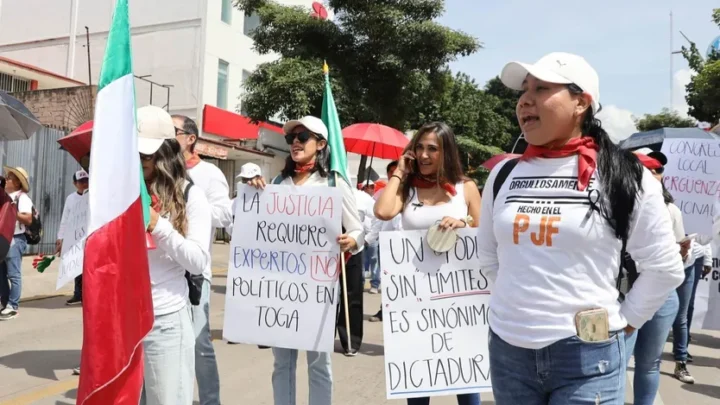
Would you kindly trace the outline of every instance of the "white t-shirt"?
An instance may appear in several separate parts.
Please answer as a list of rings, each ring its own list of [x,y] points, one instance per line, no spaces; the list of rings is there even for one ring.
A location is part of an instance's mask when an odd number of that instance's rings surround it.
[[[203,191],[210,206],[212,218],[211,231],[211,237],[208,243],[208,249],[211,253],[213,237],[216,228],[224,228],[232,225],[233,215],[229,194],[229,189],[227,181],[221,170],[216,166],[210,163],[201,160],[198,164],[188,170],[188,174],[195,186]],[[207,268],[203,271],[203,275],[206,280],[211,280],[212,276],[212,266],[209,262]]]
[[[155,316],[173,313],[178,311],[188,304],[188,289],[187,282],[184,276],[186,270],[193,274],[202,274],[210,266],[211,260],[209,249],[212,225],[211,208],[202,190],[194,185],[189,191],[186,209],[187,221],[187,231],[185,237],[176,231],[169,219],[160,217],[152,233],[157,248],[148,251],[151,284]]]
[[[364,230],[366,235],[370,231],[374,217],[374,206],[375,200],[368,194],[362,190],[354,189],[358,211],[360,219],[363,224]]]
[[[450,202],[432,206],[422,204],[418,199],[418,191],[415,187],[410,190],[409,198],[401,214],[402,218],[402,229],[407,230],[427,230],[447,216],[457,219],[462,219],[468,217],[468,207],[464,192],[464,183],[461,182],[456,185],[456,195],[451,197]]]
[[[612,229],[597,211],[591,209],[590,201],[596,202],[602,190],[595,173],[586,191],[577,190],[577,156],[557,159],[534,158],[527,161],[520,161],[504,182],[494,202],[492,185],[484,188],[478,234],[478,254],[480,267],[491,282],[490,326],[497,335],[514,346],[530,349],[539,349],[576,334],[575,315],[580,311],[602,307],[608,310],[610,330],[617,331],[629,324],[638,329],[652,316],[684,278],[683,266],[668,210],[663,200],[661,186],[648,170],[644,170],[639,196],[631,219],[627,250],[638,264],[639,277],[621,305],[618,301],[616,282],[620,261],[621,242]],[[487,184],[493,185],[497,172],[504,164],[499,164],[490,174]]]
[[[9,194],[9,196],[14,203],[17,199],[17,207],[18,213],[25,214],[32,213],[33,207],[33,203],[27,194],[21,191],[17,191]],[[23,234],[27,228],[22,224],[18,221],[16,221],[14,235]]]

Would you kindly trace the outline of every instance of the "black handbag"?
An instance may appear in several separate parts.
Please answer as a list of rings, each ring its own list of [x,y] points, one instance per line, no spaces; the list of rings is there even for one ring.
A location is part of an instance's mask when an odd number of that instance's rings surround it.
[[[196,306],[200,304],[200,300],[202,295],[202,290],[203,284],[205,280],[203,275],[194,275],[187,271],[184,274],[188,284],[189,298],[191,305]],[[188,201],[188,197],[189,191],[193,184],[190,180],[184,191],[184,199],[186,203]]]

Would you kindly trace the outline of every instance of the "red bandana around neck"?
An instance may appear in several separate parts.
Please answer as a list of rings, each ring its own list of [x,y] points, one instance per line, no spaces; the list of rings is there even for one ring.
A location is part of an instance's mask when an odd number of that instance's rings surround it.
[[[309,163],[303,165],[299,164],[296,163],[295,168],[295,173],[308,173],[312,171],[314,169],[315,165],[315,160],[314,160]]]
[[[419,189],[429,189],[438,186],[438,181],[432,180],[422,177],[414,176],[412,180],[412,186]],[[457,192],[455,186],[446,181],[440,181],[440,187],[442,188],[453,196],[457,196]]]
[[[193,154],[190,158],[186,160],[186,169],[192,169],[200,163],[201,159],[199,155],[200,154],[194,153]]]
[[[553,158],[560,158],[578,155],[578,189],[583,192],[587,187],[591,178],[597,167],[597,154],[598,146],[595,144],[594,139],[588,136],[570,139],[566,144],[558,148],[550,148],[539,146],[529,145],[520,159],[525,160],[536,157]]]

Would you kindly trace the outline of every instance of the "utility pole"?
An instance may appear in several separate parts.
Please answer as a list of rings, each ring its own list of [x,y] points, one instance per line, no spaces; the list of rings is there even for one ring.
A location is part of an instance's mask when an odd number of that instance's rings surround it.
[[[76,52],[77,30],[79,6],[79,0],[71,0],[69,39],[65,77],[74,78],[74,73]]]
[[[89,27],[85,25],[86,35],[87,59],[88,63],[88,85],[92,87],[92,80],[91,61],[90,40],[89,31]]]

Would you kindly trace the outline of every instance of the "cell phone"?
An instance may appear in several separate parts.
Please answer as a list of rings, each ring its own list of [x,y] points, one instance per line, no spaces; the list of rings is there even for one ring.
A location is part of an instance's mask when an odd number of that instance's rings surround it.
[[[686,243],[684,242],[695,240],[697,236],[697,233],[693,233],[693,234],[688,235],[679,242],[680,243]]]
[[[581,340],[588,342],[594,342],[603,341],[609,339],[609,316],[607,310],[604,308],[597,308],[578,312],[575,317],[575,320],[577,335]]]

